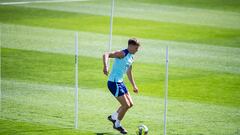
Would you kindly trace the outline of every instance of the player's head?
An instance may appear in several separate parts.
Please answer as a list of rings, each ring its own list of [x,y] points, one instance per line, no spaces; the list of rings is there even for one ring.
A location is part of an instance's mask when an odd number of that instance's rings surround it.
[[[136,39],[136,38],[132,38],[128,40],[128,49],[129,53],[134,54],[137,52],[139,47],[140,47],[140,43],[139,40]]]

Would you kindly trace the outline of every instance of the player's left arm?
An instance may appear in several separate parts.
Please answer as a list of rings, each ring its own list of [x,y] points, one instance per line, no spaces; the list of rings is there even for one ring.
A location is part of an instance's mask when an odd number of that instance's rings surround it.
[[[133,87],[133,91],[136,93],[138,93],[138,88],[135,82],[132,71],[132,65],[131,65],[128,70],[127,73],[128,78]]]

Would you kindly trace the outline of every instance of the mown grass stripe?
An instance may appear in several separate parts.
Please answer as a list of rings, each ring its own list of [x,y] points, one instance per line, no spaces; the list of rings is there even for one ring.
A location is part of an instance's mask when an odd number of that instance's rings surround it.
[[[176,0],[129,0],[131,1],[148,3],[157,4],[176,5],[174,6],[190,7],[201,8],[210,9],[226,11],[240,12],[239,5],[240,7],[240,1],[232,0],[227,0],[229,1],[223,0],[189,0],[180,0],[182,1]]]
[[[198,70],[190,68],[185,68],[170,66],[169,71],[169,94],[170,98],[202,102],[232,106],[240,106],[239,87],[240,77],[239,75],[216,72],[212,72],[204,70]],[[56,54],[12,49],[2,48],[2,78],[7,79],[22,80],[32,82],[51,84],[56,84],[70,86],[74,86],[74,56],[72,55]],[[157,97],[163,97],[164,79],[164,65],[153,64],[134,63],[134,76],[142,94]],[[106,89],[106,85],[107,77],[102,74],[102,60],[94,58],[79,56],[79,86],[93,88]],[[125,79],[130,91],[132,90],[130,84],[125,77]]]
[[[32,123],[32,127],[35,123],[39,123],[39,126],[44,125],[57,128],[69,128],[73,127],[74,119],[74,87],[67,87],[59,85],[51,85],[32,83],[27,81],[3,80],[3,106],[4,108],[1,114],[2,118],[13,121],[27,123]],[[180,134],[196,133],[209,135],[214,134],[231,134],[236,131],[240,122],[238,116],[240,110],[236,107],[230,107],[194,102],[188,102],[180,100],[176,100],[169,98],[168,121],[168,128],[169,134],[182,133]],[[110,93],[109,91],[101,91],[94,89],[80,87],[79,92],[79,129],[84,133],[88,131],[96,134],[104,132],[111,134],[118,133],[112,129],[112,125],[106,118],[115,108],[118,104],[114,97]],[[132,94],[134,102],[134,107],[130,109],[122,123],[128,130],[130,135],[134,135],[138,125],[142,123],[146,124],[149,128],[152,134],[156,134],[163,131],[163,127],[160,123],[163,119],[163,99],[146,96],[142,96],[140,92],[139,95]],[[24,124],[22,128],[18,128],[14,131],[21,133],[24,131],[30,131]],[[9,128],[5,125],[3,125],[4,131]],[[48,129],[41,131],[44,133],[48,133]],[[198,117],[200,113],[202,117]],[[229,126],[225,126],[227,122]]]
[[[212,45],[216,45],[234,47],[239,47],[239,41],[240,30],[236,30],[210,27],[190,25],[174,23],[170,23],[149,21],[137,19],[121,18],[117,17],[119,18],[115,18],[113,34],[128,36],[132,37],[132,36],[145,38],[166,40],[170,40],[182,42],[199,43],[203,43]],[[34,26],[43,27],[63,29],[76,30],[94,32],[106,34],[110,33],[109,32],[109,16],[101,16],[85,14],[76,14],[64,12],[38,9],[18,7],[4,6],[6,7],[0,7],[0,10],[5,14],[1,14],[1,22],[3,23],[18,24]]]
[[[0,122],[1,127],[0,134],[15,134],[15,135],[19,134],[23,135],[36,134],[40,134],[57,135],[61,134],[68,135],[96,135],[96,134],[92,132],[83,131],[76,130],[72,128],[62,128],[52,125],[43,124],[37,123],[20,121],[15,119],[16,120],[8,119],[4,119],[2,118],[1,117]]]
[[[170,46],[170,52],[171,66],[184,67],[188,68],[192,68],[210,71],[214,71],[228,73],[233,73],[240,74],[240,59],[238,59],[240,56],[240,49],[231,47],[221,47],[202,44],[194,44],[160,40],[140,39],[142,45],[136,55],[135,60],[136,62],[158,64],[164,64],[165,53],[164,51],[166,46]],[[2,47],[25,50],[29,50],[45,52],[66,54],[73,55],[74,53],[74,31],[66,30],[60,30],[44,28],[33,27],[16,25],[7,25],[3,24],[2,27]],[[109,35],[107,34],[102,34],[91,32],[79,32],[79,55],[84,56],[98,58],[107,50],[108,45]],[[112,49],[117,50],[122,49],[127,47],[127,40],[130,38],[126,36],[113,36],[113,42]]]
[[[205,9],[185,7],[177,6],[165,5],[155,4],[143,3],[128,1],[117,1],[114,12],[114,17],[120,17],[134,19],[146,20],[162,22],[179,23],[194,25],[212,26],[215,27],[223,28],[240,29],[240,24],[239,26],[240,18],[240,14],[236,12],[228,12],[224,10],[217,10]],[[66,3],[61,3],[43,4],[39,4],[23,5],[23,6],[42,9],[61,11],[68,12],[79,13],[83,13],[97,15],[109,16],[110,6],[111,5],[109,0],[103,0],[99,1],[80,2]],[[132,8],[137,7],[139,8]]]

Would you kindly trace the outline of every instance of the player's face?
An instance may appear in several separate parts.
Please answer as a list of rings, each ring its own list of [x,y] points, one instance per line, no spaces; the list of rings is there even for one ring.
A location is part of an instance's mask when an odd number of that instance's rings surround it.
[[[135,45],[129,45],[129,51],[131,54],[135,54],[138,50],[139,46]]]

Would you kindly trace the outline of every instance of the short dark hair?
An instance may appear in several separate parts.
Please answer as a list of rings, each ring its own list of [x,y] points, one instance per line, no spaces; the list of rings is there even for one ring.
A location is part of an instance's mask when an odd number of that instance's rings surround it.
[[[139,40],[136,39],[136,38],[132,38],[128,40],[128,45],[133,45],[140,46],[140,44]]]

